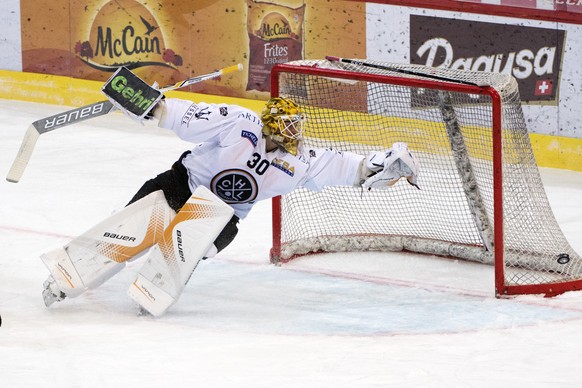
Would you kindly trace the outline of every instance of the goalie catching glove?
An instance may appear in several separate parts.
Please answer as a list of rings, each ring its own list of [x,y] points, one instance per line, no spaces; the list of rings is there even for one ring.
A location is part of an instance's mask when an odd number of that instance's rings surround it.
[[[392,148],[382,152],[372,152],[362,161],[361,180],[361,186],[366,189],[387,189],[394,185],[400,178],[405,177],[409,183],[419,189],[421,188],[417,185],[417,178],[419,166],[418,161],[408,149],[407,143],[398,142],[393,144]]]

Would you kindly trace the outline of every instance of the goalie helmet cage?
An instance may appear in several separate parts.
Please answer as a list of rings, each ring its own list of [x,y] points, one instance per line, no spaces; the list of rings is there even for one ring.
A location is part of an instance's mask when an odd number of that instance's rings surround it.
[[[307,117],[304,127],[305,148],[332,148],[367,155],[370,151],[387,149],[396,141],[406,141],[420,162],[419,191],[402,180],[388,190],[365,191],[357,187],[327,187],[318,193],[303,189],[273,199],[273,243],[270,254],[272,263],[286,262],[296,257],[312,253],[352,251],[408,251],[462,259],[494,265],[495,295],[538,294],[553,296],[569,291],[582,289],[582,260],[566,240],[551,210],[534,157],[521,106],[517,83],[513,77],[504,74],[432,68],[419,65],[397,64],[336,58],[338,60],[303,60],[276,65],[271,72],[271,95],[291,98],[300,105]]]

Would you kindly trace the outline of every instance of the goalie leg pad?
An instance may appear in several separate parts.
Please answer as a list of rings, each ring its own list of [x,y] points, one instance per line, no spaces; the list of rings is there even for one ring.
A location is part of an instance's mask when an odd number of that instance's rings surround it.
[[[65,247],[62,247],[41,255],[41,259],[49,271],[54,282],[52,287],[57,288],[69,298],[74,298],[78,296],[88,289],[97,287],[116,274],[124,268],[125,263],[116,263],[104,257],[92,257],[92,270],[86,271],[87,267],[83,265],[83,260],[78,260],[76,263],[72,260]],[[77,268],[85,270],[85,272],[78,271]]]
[[[64,247],[61,247],[41,255],[41,259],[49,271],[58,289],[67,296],[73,298],[84,292],[87,288],[78,273],[72,261],[66,251]]]
[[[213,252],[212,246],[216,238],[231,219],[234,211],[231,207],[226,204],[205,187],[199,186],[165,231],[163,237],[151,251],[148,259],[140,270],[137,277],[128,290],[128,294],[135,302],[154,316],[160,316],[173,304],[177,301],[189,279],[201,259],[208,253]]]
[[[48,269],[59,288],[67,297],[76,297],[89,288],[95,288],[99,286],[124,268],[126,262],[153,245],[162,237],[164,229],[169,225],[175,214],[166,202],[162,191],[157,191],[126,207],[73,240],[63,247],[42,255],[41,259]]]

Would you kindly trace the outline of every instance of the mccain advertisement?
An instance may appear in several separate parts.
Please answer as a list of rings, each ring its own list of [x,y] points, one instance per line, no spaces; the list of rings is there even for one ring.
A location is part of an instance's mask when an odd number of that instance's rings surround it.
[[[410,53],[411,63],[456,69],[499,72],[512,75],[517,79],[523,104],[557,105],[560,77],[565,41],[565,31],[559,30],[442,18],[410,15]]]
[[[162,86],[173,84],[187,78],[206,73],[238,63],[243,63],[244,71],[188,87],[188,91],[229,96],[262,99],[269,95],[270,86],[269,73],[274,64],[305,58],[321,58],[330,54],[349,57],[365,57],[365,4],[341,0],[341,8],[329,7],[327,0],[158,0],[154,1],[134,0],[21,0],[22,50],[23,71],[69,76],[77,78],[106,81],[119,66],[127,66],[148,83],[158,82]]]

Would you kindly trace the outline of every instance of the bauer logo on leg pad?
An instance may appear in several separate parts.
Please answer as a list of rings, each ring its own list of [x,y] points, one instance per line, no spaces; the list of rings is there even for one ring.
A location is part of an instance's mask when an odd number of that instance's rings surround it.
[[[148,112],[153,108],[163,95],[161,91],[150,86],[137,76],[125,67],[120,67],[107,82],[102,89],[103,93],[108,97],[115,106],[131,115],[140,119],[145,117]]]

